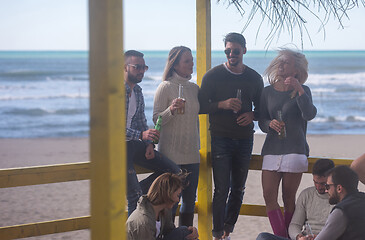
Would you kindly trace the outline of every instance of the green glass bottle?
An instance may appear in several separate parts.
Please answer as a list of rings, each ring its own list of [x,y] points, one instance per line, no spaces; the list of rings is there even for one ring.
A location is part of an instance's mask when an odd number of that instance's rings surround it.
[[[162,118],[163,117],[159,116],[158,117],[155,127],[156,130],[160,131],[162,122]],[[154,139],[153,143],[156,144],[158,144],[159,140],[155,141]]]

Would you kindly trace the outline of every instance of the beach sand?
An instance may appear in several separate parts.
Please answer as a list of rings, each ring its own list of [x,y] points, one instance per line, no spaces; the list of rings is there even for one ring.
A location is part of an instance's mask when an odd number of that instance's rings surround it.
[[[89,180],[75,182],[48,184],[34,186],[0,189],[0,226],[6,226],[34,222],[89,215],[90,202],[89,197]],[[0,168],[10,168],[80,162],[89,161],[88,138],[59,138],[57,139],[0,139]],[[307,137],[311,150],[310,156],[319,157],[354,159],[362,154],[364,150],[365,135],[312,135]],[[272,232],[268,219],[263,217],[240,216],[235,229],[231,236],[231,240],[254,240],[260,232],[265,231]],[[246,186],[244,202],[252,204],[264,204],[261,186],[261,171],[250,171]],[[47,240],[52,239],[63,240],[67,239],[78,240],[85,240],[90,238],[89,230],[71,232],[35,237],[26,239],[34,239]],[[264,140],[265,135],[256,135],[253,153],[259,154]],[[298,192],[309,186],[313,185],[310,174],[304,174]],[[359,188],[364,192],[365,186],[360,183]],[[197,226],[197,214],[194,220]]]

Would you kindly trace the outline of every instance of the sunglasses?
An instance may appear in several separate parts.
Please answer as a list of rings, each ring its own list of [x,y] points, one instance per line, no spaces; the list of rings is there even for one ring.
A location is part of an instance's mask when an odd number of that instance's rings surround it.
[[[128,64],[128,66],[130,66],[134,68],[135,70],[140,71],[140,70],[147,71],[149,67],[146,65],[134,64],[136,65],[132,64]]]
[[[326,184],[328,183],[324,184],[326,190],[329,190],[332,185],[335,186],[337,185],[335,184]]]
[[[224,50],[224,53],[227,55],[231,54],[231,51],[233,55],[239,55],[241,51],[238,49],[233,49],[233,50],[229,48],[228,48]]]

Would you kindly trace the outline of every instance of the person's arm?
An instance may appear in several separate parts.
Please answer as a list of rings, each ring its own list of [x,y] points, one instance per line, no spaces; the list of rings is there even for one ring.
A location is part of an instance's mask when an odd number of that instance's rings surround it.
[[[267,101],[267,91],[264,89],[261,95],[260,105],[260,109],[259,124],[260,129],[265,133],[268,133],[269,131],[269,126],[272,119],[271,118],[268,110]]]
[[[317,240],[321,240],[338,239],[344,232],[346,228],[347,224],[347,218],[343,212],[342,210],[336,208],[330,214],[324,227],[315,239]]]
[[[174,113],[171,109],[170,101],[168,96],[169,96],[168,92],[173,90],[171,88],[174,86],[168,85],[163,82],[159,85],[157,89],[154,97],[153,116],[153,122],[156,123],[158,116],[161,116],[162,120],[162,125],[164,125],[174,118]]]
[[[358,174],[360,182],[361,181],[364,185],[365,183],[365,153],[359,157],[352,162],[351,164],[351,168]]]
[[[299,196],[296,203],[294,213],[288,229],[289,235],[291,239],[296,239],[298,235],[302,235],[302,228],[307,218],[306,213],[306,204],[305,193],[306,192],[302,191]]]
[[[309,121],[313,119],[316,115],[317,114],[317,110],[315,106],[313,105],[311,92],[309,88],[308,87],[304,87],[304,91],[306,92],[301,95],[296,97],[296,100],[300,110],[301,110],[302,114],[302,118],[307,121]]]
[[[199,91],[198,96],[200,107],[200,114],[204,114],[211,113],[218,111],[218,102],[213,102],[212,103],[211,98],[214,92],[214,86],[212,86],[211,81],[213,81],[213,79],[209,79],[209,73],[208,73],[203,76],[201,87]]]
[[[261,106],[260,101],[261,103],[261,97],[264,87],[263,80],[261,76],[260,79],[258,82],[258,86],[256,92],[252,101],[253,101],[253,105],[254,109],[253,111],[254,115],[254,120],[257,121],[259,120],[260,116],[261,109],[260,111]]]
[[[143,96],[142,92],[137,91],[136,93],[137,103],[137,112],[136,112],[132,122],[131,126],[138,126],[138,128],[134,128],[130,127],[131,128],[126,128],[126,139],[129,140],[138,140],[143,139],[143,132],[147,130],[148,130],[147,120],[144,113],[145,105]],[[147,137],[146,133],[145,135],[145,139]],[[151,142],[150,140],[149,143]]]
[[[143,224],[139,223],[138,226],[135,226],[134,223],[128,222],[127,220],[127,227],[128,231],[127,236],[128,240],[139,240],[143,239],[150,240],[156,240],[156,229],[152,229],[150,226],[150,224],[145,223]]]

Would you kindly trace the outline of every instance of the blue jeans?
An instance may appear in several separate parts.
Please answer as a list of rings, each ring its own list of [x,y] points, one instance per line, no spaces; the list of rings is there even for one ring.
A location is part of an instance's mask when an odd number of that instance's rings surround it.
[[[190,173],[187,177],[186,179],[188,183],[188,187],[184,188],[181,194],[182,199],[181,204],[180,213],[194,213],[195,204],[196,198],[196,193],[198,184],[199,174],[199,163],[195,163],[197,164],[189,164],[179,165],[182,171],[186,171],[186,172]],[[176,214],[176,209],[177,211],[178,204],[177,204],[173,207],[172,212],[174,214]]]
[[[137,205],[138,200],[142,195],[147,193],[148,190],[153,181],[161,174],[166,172],[179,173],[180,169],[176,164],[164,156],[160,152],[155,151],[155,158],[147,160],[145,157],[146,145],[141,141],[127,141],[127,189],[128,211],[128,216],[134,211]],[[134,168],[134,164],[138,165],[142,167],[153,171],[153,173],[139,183],[136,172]]]
[[[233,232],[234,226],[237,220],[242,203],[247,176],[252,152],[253,142],[253,137],[246,139],[233,139],[224,137],[212,136],[211,138],[212,160],[213,176],[215,188],[214,187],[213,206],[213,228],[212,232],[213,236],[219,238],[223,235],[224,231],[228,233]]]
[[[187,235],[191,234],[191,231],[186,228],[188,227],[184,226],[182,226],[177,228],[176,228],[168,233],[168,234],[161,239],[162,240],[185,240]],[[160,240],[159,238],[158,240]]]
[[[256,239],[257,240],[289,240],[288,238],[280,237],[281,236],[276,236],[276,235],[265,232],[261,233],[260,233]]]

